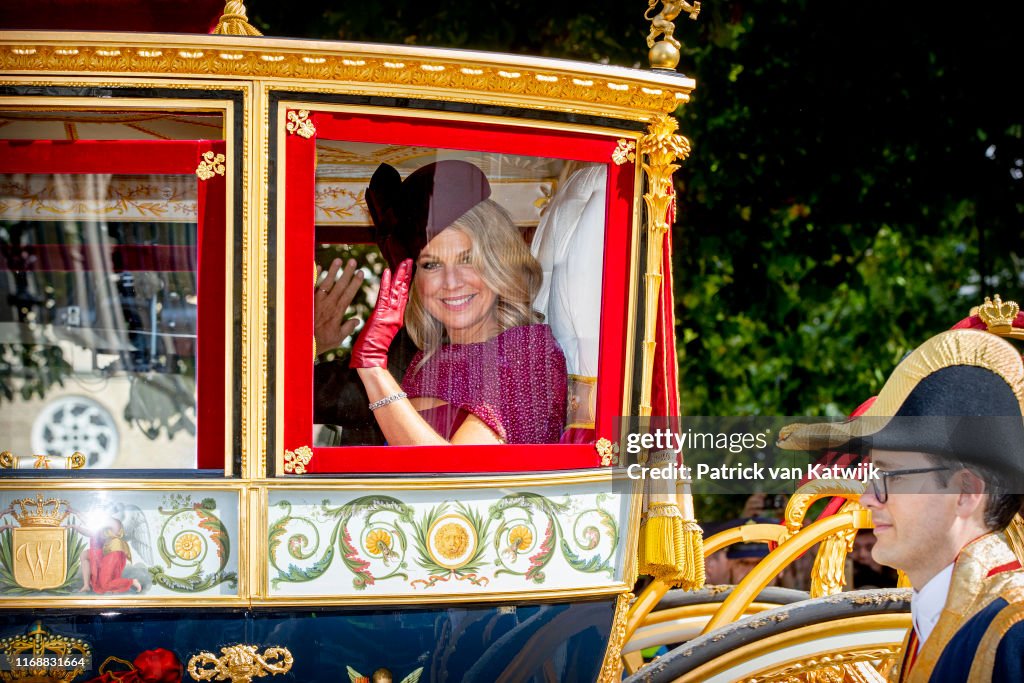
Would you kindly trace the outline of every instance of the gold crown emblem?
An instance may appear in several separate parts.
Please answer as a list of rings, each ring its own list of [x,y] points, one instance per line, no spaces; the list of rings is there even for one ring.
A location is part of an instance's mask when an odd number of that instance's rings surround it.
[[[987,296],[984,303],[978,309],[978,315],[990,331],[994,332],[1007,331],[1012,325],[1020,310],[1020,306],[1014,301],[1003,301],[997,293],[992,300]]]
[[[0,673],[0,682],[32,683],[71,682],[86,671],[90,665],[91,649],[90,644],[80,638],[62,636],[55,634],[37,621],[25,634],[8,637],[0,640],[0,652],[5,657],[7,666]],[[42,660],[42,664],[33,665],[31,660]],[[29,661],[29,665],[20,665],[25,661]]]
[[[56,498],[44,499],[40,493],[34,502],[30,497],[13,501],[11,506],[13,515],[20,525],[26,527],[60,527],[70,513],[67,502]]]

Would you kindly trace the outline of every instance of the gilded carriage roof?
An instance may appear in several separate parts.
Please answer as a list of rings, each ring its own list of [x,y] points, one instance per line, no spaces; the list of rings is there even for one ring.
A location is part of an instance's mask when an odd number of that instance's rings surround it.
[[[321,89],[329,83],[331,91],[464,101],[485,104],[609,116],[645,121],[687,102],[695,82],[680,74],[545,58],[471,51],[374,44],[228,36],[9,31],[0,33],[0,69],[5,75],[20,74],[136,76],[283,80],[297,89]]]

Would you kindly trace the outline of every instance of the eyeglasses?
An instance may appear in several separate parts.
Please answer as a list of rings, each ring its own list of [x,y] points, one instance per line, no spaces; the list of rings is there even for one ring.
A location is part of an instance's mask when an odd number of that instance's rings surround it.
[[[900,476],[927,473],[950,470],[950,467],[932,467],[926,468],[895,470],[890,471],[876,470],[878,477],[871,479],[871,485],[873,494],[879,503],[883,504],[887,502],[889,493],[887,483],[889,478]]]

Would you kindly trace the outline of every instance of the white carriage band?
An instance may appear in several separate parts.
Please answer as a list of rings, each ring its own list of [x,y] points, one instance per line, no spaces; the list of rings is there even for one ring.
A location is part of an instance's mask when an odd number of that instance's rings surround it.
[[[369,404],[369,410],[373,411],[397,401],[408,397],[407,392],[397,392],[379,400]]]

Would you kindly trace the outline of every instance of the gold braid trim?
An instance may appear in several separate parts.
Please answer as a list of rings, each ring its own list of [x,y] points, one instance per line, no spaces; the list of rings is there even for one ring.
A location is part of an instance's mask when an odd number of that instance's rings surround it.
[[[976,652],[976,656],[969,672],[968,683],[989,683],[995,679],[993,677],[996,655],[1000,641],[1011,628],[1024,619],[1024,606],[1012,603],[1005,608],[993,619],[982,638]]]

